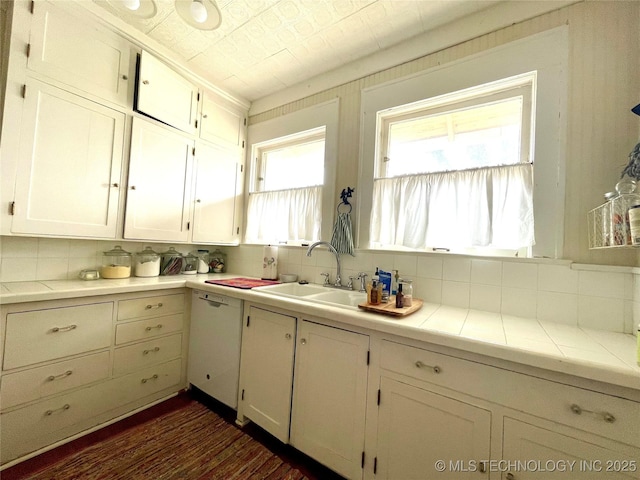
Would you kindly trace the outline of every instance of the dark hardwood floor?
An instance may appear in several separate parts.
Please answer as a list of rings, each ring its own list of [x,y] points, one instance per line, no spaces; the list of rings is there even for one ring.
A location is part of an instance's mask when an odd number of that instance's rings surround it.
[[[0,472],[0,479],[5,480],[18,480],[27,479],[36,472],[41,471],[63,459],[84,449],[122,434],[131,428],[135,427],[164,414],[183,408],[191,402],[198,401],[214,412],[228,423],[235,426],[236,412],[194,388],[150,408],[63,445],[6,469]],[[344,480],[342,477],[292,447],[281,442],[252,423],[242,428],[242,430],[283,460],[303,473],[311,480]]]

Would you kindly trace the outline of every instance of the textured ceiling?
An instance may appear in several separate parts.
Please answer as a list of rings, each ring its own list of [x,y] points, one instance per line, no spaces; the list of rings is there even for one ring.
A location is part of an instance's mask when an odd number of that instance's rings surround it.
[[[158,11],[152,19],[140,19],[114,8],[104,0],[94,0],[94,2],[181,57],[189,67],[223,89],[252,101],[266,96],[325,72],[389,47],[433,28],[492,5],[497,1],[462,0],[217,0],[222,16],[222,25],[215,31],[199,31],[187,25],[176,13],[173,0],[154,0]]]

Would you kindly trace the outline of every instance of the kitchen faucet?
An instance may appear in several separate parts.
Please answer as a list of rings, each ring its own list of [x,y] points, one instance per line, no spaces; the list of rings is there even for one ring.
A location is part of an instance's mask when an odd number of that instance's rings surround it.
[[[337,267],[336,279],[333,286],[339,288],[347,288],[342,286],[341,281],[341,265],[340,261],[339,254],[335,248],[328,242],[324,241],[319,241],[312,244],[308,249],[306,255],[310,257],[312,252],[314,248],[320,245],[326,245],[331,253],[333,253],[336,259]],[[326,285],[329,282],[325,282]]]

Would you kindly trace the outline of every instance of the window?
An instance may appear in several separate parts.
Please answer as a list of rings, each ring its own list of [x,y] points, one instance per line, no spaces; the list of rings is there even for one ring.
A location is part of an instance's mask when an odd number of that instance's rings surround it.
[[[430,251],[443,248],[455,253],[561,258],[563,254],[567,120],[568,27],[562,26],[448,62],[416,73],[363,89],[361,97],[361,145],[358,184],[358,236],[360,248]],[[499,245],[523,245],[513,240],[531,235],[532,247],[498,249]],[[501,207],[512,221],[501,221],[493,214]],[[532,208],[521,209],[525,197],[531,198]],[[536,72],[531,87],[527,86],[529,72]],[[519,132],[512,120],[520,117]],[[524,233],[513,228],[514,224],[525,229]],[[527,226],[534,220],[533,233]]]
[[[532,101],[535,82],[534,72],[379,112],[380,145],[374,182],[370,237],[373,246],[384,248],[439,249],[462,251],[479,248],[517,250],[531,246],[534,242],[533,205],[533,170],[530,151]]]
[[[320,240],[323,234],[322,225],[326,228],[332,224],[333,210],[332,206],[335,176],[335,162],[337,147],[338,99],[323,104],[301,110],[250,126],[249,131],[250,153],[245,242],[250,243],[299,245]]]
[[[266,142],[253,145],[253,156],[255,163],[253,188],[249,196],[247,230],[247,241],[252,242],[280,243],[297,242],[312,242],[319,239],[321,222],[322,188],[324,182],[325,126],[287,137],[270,140]]]

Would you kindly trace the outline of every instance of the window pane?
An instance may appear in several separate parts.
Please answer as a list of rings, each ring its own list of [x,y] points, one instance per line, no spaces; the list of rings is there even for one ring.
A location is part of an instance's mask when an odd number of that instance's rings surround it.
[[[260,191],[268,191],[290,189],[321,185],[324,181],[324,153],[325,141],[323,139],[300,144],[265,150],[262,154],[263,178]]]
[[[460,170],[492,166],[516,164],[521,161],[521,136],[523,99],[521,95],[504,100],[452,111],[402,120],[389,122],[388,133],[389,137],[386,162],[385,178],[410,174]]]

